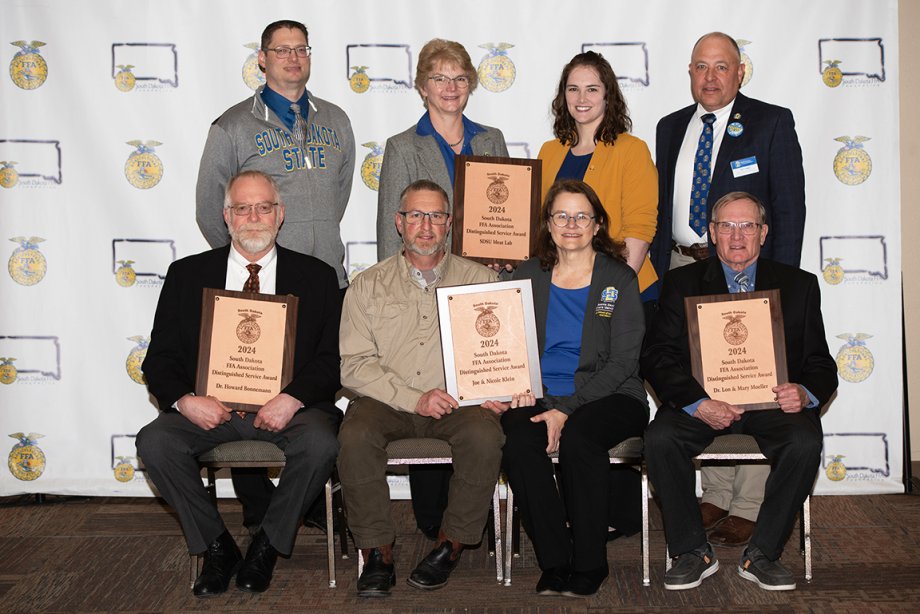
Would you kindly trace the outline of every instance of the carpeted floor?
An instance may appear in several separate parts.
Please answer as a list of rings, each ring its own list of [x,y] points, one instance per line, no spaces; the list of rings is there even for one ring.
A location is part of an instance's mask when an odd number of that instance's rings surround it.
[[[446,589],[427,593],[408,587],[404,578],[432,545],[415,529],[409,502],[394,502],[392,511],[398,527],[397,584],[390,599],[360,601],[355,595],[356,559],[338,560],[337,589],[327,587],[324,534],[312,529],[302,528],[293,557],[279,560],[272,586],[266,594],[252,595],[234,590],[210,600],[195,600],[188,587],[189,560],[177,521],[164,504],[152,499],[89,498],[73,499],[50,497],[40,506],[27,497],[0,499],[0,612],[305,612],[309,611],[414,612],[601,612],[606,611],[861,612],[920,611],[920,497],[908,495],[813,497],[814,580],[804,583],[802,559],[797,552],[797,538],[789,541],[783,559],[799,580],[798,591],[769,593],[738,577],[735,571],[740,549],[717,550],[722,569],[696,590],[672,592],[662,589],[665,546],[658,509],[652,506],[652,587],[641,586],[640,536],[617,540],[608,546],[611,575],[598,594],[588,600],[538,596],[532,591],[539,574],[528,539],[524,538],[521,557],[515,560],[512,587],[497,584],[494,563],[484,546],[466,553]],[[242,519],[236,502],[222,499],[220,506],[229,527],[238,527]]]

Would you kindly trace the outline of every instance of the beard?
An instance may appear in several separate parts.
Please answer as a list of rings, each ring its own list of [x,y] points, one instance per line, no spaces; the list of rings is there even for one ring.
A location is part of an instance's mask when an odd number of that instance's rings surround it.
[[[422,247],[417,243],[418,235],[412,237],[407,241],[404,240],[405,248],[406,250],[421,256],[431,256],[443,251],[446,249],[447,235],[445,235],[441,240],[429,244],[427,247]]]
[[[251,254],[256,254],[269,248],[273,243],[277,235],[278,228],[262,223],[248,223],[230,231],[231,239],[237,243],[242,249]]]

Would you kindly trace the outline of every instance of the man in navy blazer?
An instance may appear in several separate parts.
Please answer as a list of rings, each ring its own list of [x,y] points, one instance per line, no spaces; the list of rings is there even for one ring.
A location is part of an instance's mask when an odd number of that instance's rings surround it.
[[[677,560],[665,576],[665,588],[671,590],[694,588],[719,567],[707,538],[695,493],[695,473],[691,458],[701,452],[717,435],[733,433],[751,434],[771,464],[764,500],[755,530],[738,566],[738,574],[768,590],[794,590],[794,578],[778,561],[798,510],[815,482],[823,439],[819,413],[838,386],[836,364],[829,354],[820,307],[819,286],[813,274],[761,257],[761,248],[768,235],[764,206],[753,195],[733,191],[715,203],[709,227],[718,256],[670,271],[664,281],[657,317],[647,335],[641,358],[641,368],[662,403],[645,436],[645,454],[651,479],[661,503],[669,551]],[[749,411],[710,396],[691,373],[685,297],[771,289],[779,289],[785,336],[788,380],[772,389],[780,409]]]
[[[161,414],[137,434],[136,445],[151,480],[178,515],[191,553],[204,552],[204,566],[192,589],[197,597],[207,597],[224,592],[237,569],[237,588],[260,593],[268,588],[278,553],[290,556],[300,521],[308,505],[318,496],[334,465],[338,450],[337,433],[342,415],[332,404],[339,385],[338,329],[341,310],[341,294],[334,269],[317,259],[276,245],[275,240],[285,214],[275,181],[261,171],[246,171],[229,180],[223,213],[232,238],[230,245],[178,260],[170,266],[160,295],[143,370],[151,394],[157,399]],[[217,288],[299,296],[292,381],[256,413],[238,414],[214,397],[195,396],[203,288]],[[243,440],[271,441],[285,451],[286,466],[244,560],[201,481],[197,456],[222,443]]]
[[[659,279],[670,269],[710,257],[713,243],[705,231],[711,215],[712,203],[731,191],[743,191],[753,194],[764,204],[769,232],[761,251],[763,257],[795,267],[799,267],[805,218],[804,172],[791,110],[746,97],[739,92],[745,70],[736,41],[724,33],[716,32],[702,36],[694,46],[689,67],[691,92],[696,103],[662,118],[657,125],[656,154],[659,182],[659,207],[657,231],[649,253]],[[712,542],[719,546],[740,546],[748,542],[761,504],[767,472],[764,466],[747,465],[739,467],[708,467],[703,469],[703,510],[705,526],[713,531]],[[698,175],[693,172],[706,116],[713,115],[710,153]],[[690,207],[700,206],[704,214],[696,231],[690,226]],[[700,192],[695,203],[690,194]]]

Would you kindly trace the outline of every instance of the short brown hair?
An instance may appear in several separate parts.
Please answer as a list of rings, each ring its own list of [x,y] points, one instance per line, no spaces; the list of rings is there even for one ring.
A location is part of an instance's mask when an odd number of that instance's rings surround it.
[[[469,92],[472,93],[478,85],[478,75],[466,50],[459,42],[436,38],[429,41],[423,46],[419,53],[415,78],[415,87],[420,93],[433,71],[436,64],[441,63],[455,64],[462,70],[469,80]]]
[[[586,197],[592,208],[595,223],[599,226],[599,231],[593,236],[592,247],[595,251],[625,262],[626,243],[615,241],[610,237],[608,215],[595,191],[586,182],[570,179],[557,181],[549,188],[543,202],[540,216],[541,224],[538,232],[536,254],[544,271],[552,268],[558,261],[558,254],[549,229],[553,204],[560,193],[580,194]]]
[[[574,146],[578,144],[578,135],[575,121],[568,110],[566,100],[566,88],[568,77],[574,68],[584,66],[592,68],[597,72],[606,92],[606,104],[603,118],[594,136],[594,141],[612,145],[619,134],[628,132],[633,128],[626,101],[619,87],[617,78],[610,64],[602,55],[591,50],[576,55],[563,69],[558,86],[556,95],[550,107],[554,116],[553,132],[556,138],[564,145]]]
[[[419,179],[409,184],[400,194],[400,204],[399,209],[403,210],[404,201],[407,195],[414,192],[425,191],[432,191],[438,193],[443,200],[445,212],[450,213],[449,199],[447,193],[441,186],[434,182],[426,179]]]
[[[280,20],[271,23],[264,29],[261,38],[261,50],[267,51],[273,35],[278,29],[293,29],[298,30],[303,34],[306,41],[309,41],[308,31],[305,25],[300,22],[292,20]]]

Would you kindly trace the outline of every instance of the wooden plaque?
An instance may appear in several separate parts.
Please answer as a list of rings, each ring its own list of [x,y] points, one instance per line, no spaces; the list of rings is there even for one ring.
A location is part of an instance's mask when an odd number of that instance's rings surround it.
[[[535,159],[524,159],[484,156],[457,156],[455,163],[454,201],[452,215],[452,253],[489,265],[495,263],[516,265],[528,259],[535,251],[541,201],[541,177],[542,161]]]
[[[691,297],[685,299],[692,373],[711,398],[733,404],[746,410],[779,409],[772,388],[788,381],[784,330],[779,289],[764,291]]]
[[[530,393],[541,399],[543,392],[531,284],[530,280],[522,280],[436,288],[446,386],[447,392],[457,400],[460,406],[476,405],[488,400],[510,401],[513,394]]]
[[[236,411],[256,412],[268,401],[276,396],[292,380],[293,362],[299,297],[248,293],[220,289],[204,288],[202,298],[202,313],[196,386],[196,396],[213,396]]]

